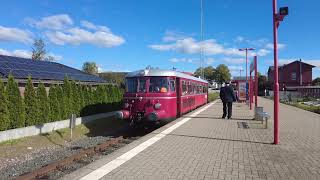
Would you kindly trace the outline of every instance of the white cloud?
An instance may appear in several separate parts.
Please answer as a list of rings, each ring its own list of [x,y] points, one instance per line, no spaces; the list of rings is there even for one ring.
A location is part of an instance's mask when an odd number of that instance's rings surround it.
[[[19,50],[21,49],[11,51],[3,49],[0,49],[0,54],[3,55],[19,57],[26,58],[31,58],[32,56],[32,52],[27,50]],[[48,54],[48,55],[53,57],[55,61],[59,61],[62,60],[63,57],[62,56],[51,53]]]
[[[167,30],[165,33],[164,37],[161,39],[165,42],[171,42],[179,40],[186,38],[188,37],[183,33],[175,31],[171,31]]]
[[[176,63],[183,62],[192,63],[195,61],[193,59],[187,58],[172,58],[168,60],[171,62]]]
[[[113,34],[113,32],[100,30],[93,32],[83,29],[76,27],[77,28],[72,28],[65,31],[46,32],[46,34],[50,41],[54,43],[59,45],[70,44],[75,45],[79,45],[83,43],[92,44],[101,47],[111,47],[118,46],[124,43],[126,41],[121,37]]]
[[[242,64],[246,62],[246,59],[244,58],[223,58],[222,60],[228,63],[233,64]]]
[[[265,48],[269,49],[273,49],[274,48],[274,44],[273,43],[270,43],[266,44]],[[284,44],[278,43],[278,49],[282,49],[286,47],[286,45]]]
[[[205,61],[206,64],[209,65],[213,63],[214,62],[216,61],[212,58],[207,58]]]
[[[268,55],[271,51],[266,49],[259,49],[256,53],[256,55],[260,56],[264,56]],[[253,52],[253,54],[254,54],[254,53]]]
[[[12,28],[8,27],[0,26],[0,41],[12,41],[26,43],[31,43],[32,41],[32,33],[28,31],[23,30],[16,28]]]
[[[30,18],[27,18],[26,21],[32,26],[36,27],[40,29],[48,29],[59,30],[64,29],[72,25],[73,25],[73,21],[68,14],[59,14],[57,15],[49,16],[41,18],[42,19],[38,21]]]
[[[203,52],[204,54],[209,55],[223,54],[228,55],[243,55],[243,53],[239,52],[238,49],[232,48],[224,48],[224,46],[218,43],[214,39],[210,39],[202,41],[197,41],[192,38],[183,38],[185,39],[180,39],[175,41],[174,43],[168,44],[160,44],[150,45],[149,47],[155,50],[164,51],[176,51],[181,53],[192,54],[200,53],[202,46]]]
[[[0,49],[0,54],[3,55],[12,56],[26,58],[31,58],[32,54],[30,51],[24,50],[18,50],[10,51],[2,49]]]
[[[82,26],[88,29],[95,30],[103,31],[106,32],[110,32],[110,29],[108,27],[104,26],[98,26],[88,21],[84,20],[82,20],[81,23]]]
[[[234,42],[239,43],[243,42],[245,40],[244,37],[240,36],[237,36],[234,40]]]

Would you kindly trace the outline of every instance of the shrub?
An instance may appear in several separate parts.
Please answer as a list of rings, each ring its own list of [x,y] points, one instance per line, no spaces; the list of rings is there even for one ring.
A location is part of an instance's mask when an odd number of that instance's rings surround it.
[[[9,117],[9,113],[7,103],[8,105],[7,94],[5,92],[5,88],[3,83],[1,79],[0,80],[0,131],[3,131],[8,129],[10,125]]]
[[[49,103],[46,90],[44,84],[42,83],[40,83],[37,90],[37,96],[39,108],[39,122],[38,120],[37,124],[42,124],[48,122],[49,122],[49,117],[48,115],[50,114],[49,107]]]
[[[25,126],[29,126],[34,125],[39,121],[39,115],[38,104],[36,94],[32,81],[31,77],[29,76],[25,87],[24,98],[25,105],[26,117]]]
[[[67,107],[67,105],[65,104],[66,100],[65,102],[65,97],[62,86],[56,86],[56,90],[57,98],[59,102],[59,107],[60,119],[66,119],[67,115],[66,109]]]
[[[64,117],[65,119],[69,118],[69,117],[72,113],[73,109],[72,104],[72,95],[71,84],[68,78],[67,77],[64,79],[64,83],[62,87],[63,91],[63,95],[64,111]]]
[[[73,80],[70,84],[71,90],[72,98],[70,98],[71,105],[72,111],[71,111],[72,113],[77,115],[78,117],[80,114],[80,99],[79,101],[80,95],[76,84]]]
[[[10,128],[17,128],[24,127],[25,125],[25,112],[24,103],[19,90],[17,82],[15,82],[14,77],[10,74],[8,78],[8,82],[6,88],[6,92],[8,96],[8,105],[10,124]]]
[[[50,117],[49,117],[51,122],[59,120],[61,120],[61,114],[60,110],[61,110],[59,101],[57,92],[59,87],[53,86],[51,86],[49,92],[49,101],[50,113]]]

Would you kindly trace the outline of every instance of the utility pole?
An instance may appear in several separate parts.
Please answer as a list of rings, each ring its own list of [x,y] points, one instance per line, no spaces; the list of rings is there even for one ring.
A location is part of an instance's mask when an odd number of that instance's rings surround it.
[[[249,89],[247,88],[248,80],[248,57],[247,59],[248,55],[248,51],[255,50],[254,48],[242,48],[238,50],[241,51],[245,51],[246,53],[246,100],[248,100],[248,98],[249,96],[248,97]]]

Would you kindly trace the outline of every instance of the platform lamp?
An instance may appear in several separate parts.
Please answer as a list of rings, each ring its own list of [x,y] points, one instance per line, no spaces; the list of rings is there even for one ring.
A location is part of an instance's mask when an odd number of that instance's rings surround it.
[[[248,55],[248,51],[252,51],[256,49],[253,48],[240,48],[239,51],[245,51],[246,53],[246,87],[248,83],[248,77],[247,68],[248,64],[247,66],[248,62],[248,58],[247,60]],[[248,100],[248,90],[246,90],[246,100]]]
[[[273,2],[273,28],[274,48],[274,96],[274,144],[279,144],[279,91],[278,72],[278,51],[277,47],[278,43],[278,34],[277,30],[279,26],[281,21],[283,21],[284,17],[288,15],[288,7],[283,7],[279,8],[279,12],[277,12],[277,0],[272,0]]]

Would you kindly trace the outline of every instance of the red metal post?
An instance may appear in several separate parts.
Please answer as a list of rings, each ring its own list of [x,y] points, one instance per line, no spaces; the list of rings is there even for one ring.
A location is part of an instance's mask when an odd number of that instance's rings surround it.
[[[277,28],[279,23],[277,19],[277,1],[275,0],[273,0],[273,29],[274,47],[274,90],[273,88],[274,92],[274,144],[279,144],[279,92],[278,73],[278,57],[277,46],[278,42],[277,35]]]
[[[251,71],[250,69],[250,73],[249,86],[249,102],[250,110],[252,110],[252,78]]]
[[[257,98],[258,94],[258,77],[257,62],[257,56],[254,56],[254,62],[255,76],[255,81],[254,79],[255,83],[255,107],[257,107],[258,103],[256,102],[258,102]]]
[[[248,67],[247,69],[247,62],[248,64],[247,60],[247,56],[248,52],[247,54],[248,48],[245,49],[246,53],[246,84],[248,82],[248,78],[247,71]]]

